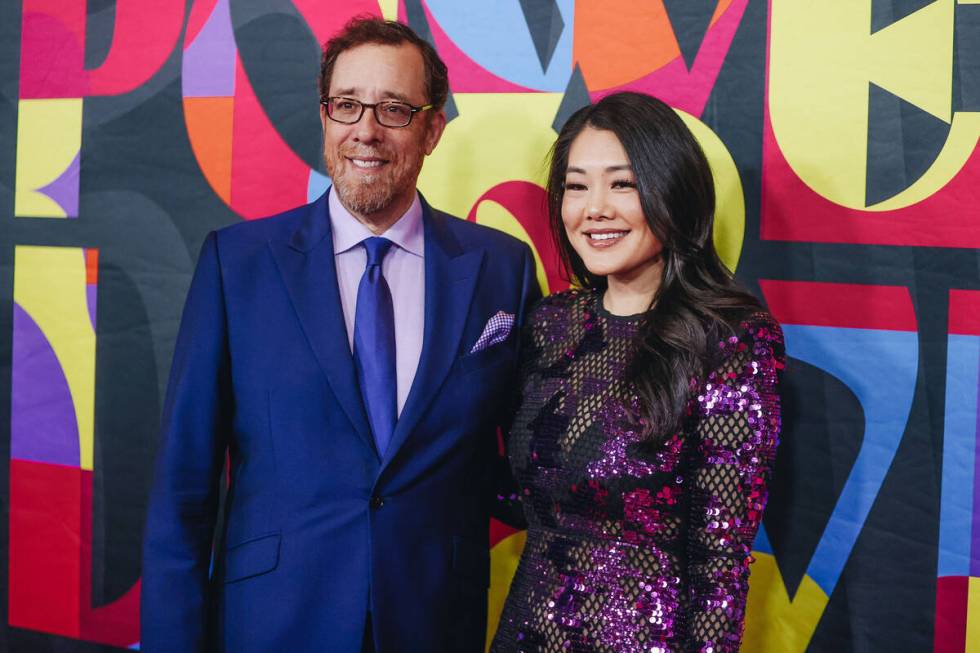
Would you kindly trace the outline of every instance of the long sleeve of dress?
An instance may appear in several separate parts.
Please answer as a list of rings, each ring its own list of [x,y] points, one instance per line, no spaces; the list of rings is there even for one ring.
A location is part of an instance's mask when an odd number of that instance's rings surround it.
[[[767,488],[780,432],[780,405],[777,390],[777,375],[784,365],[784,348],[780,326],[767,316],[757,315],[742,323],[741,334],[721,343],[723,363],[708,375],[697,395],[696,464],[691,477],[690,527],[688,545],[689,602],[688,634],[685,649],[702,653],[738,652],[744,623],[751,548],[760,523],[767,498]]]

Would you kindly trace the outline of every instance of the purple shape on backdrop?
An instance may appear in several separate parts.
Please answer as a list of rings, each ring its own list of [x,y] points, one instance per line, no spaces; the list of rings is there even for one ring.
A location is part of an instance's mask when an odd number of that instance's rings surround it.
[[[193,42],[186,48],[183,56],[182,79],[183,97],[230,97],[234,95],[235,79],[236,47],[229,9],[229,0],[218,0],[211,14]]]
[[[69,165],[57,178],[47,185],[36,190],[58,204],[66,213],[67,217],[74,218],[78,217],[79,195],[80,154],[76,153],[75,157]]]
[[[11,459],[66,465],[76,467],[80,465],[79,437],[75,412],[69,387],[57,357],[43,333],[28,313],[15,303],[13,325],[11,432]]]
[[[975,451],[973,488],[974,492],[973,501],[973,512],[972,537],[970,561],[970,576],[980,576],[980,366],[978,366],[977,376],[973,378],[977,383],[976,424],[974,434],[976,444]]]
[[[97,284],[86,284],[86,298],[88,313],[93,331],[95,333],[96,327],[97,290]]]

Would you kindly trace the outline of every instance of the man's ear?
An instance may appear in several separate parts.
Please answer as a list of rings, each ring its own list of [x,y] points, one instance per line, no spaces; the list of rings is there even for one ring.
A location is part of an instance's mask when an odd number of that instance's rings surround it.
[[[426,155],[431,154],[440,140],[447,123],[445,111],[441,109],[430,116],[427,123],[424,145],[424,150]]]
[[[323,103],[319,103],[319,112],[322,130],[326,130],[326,121],[329,120],[326,112],[328,108]]]

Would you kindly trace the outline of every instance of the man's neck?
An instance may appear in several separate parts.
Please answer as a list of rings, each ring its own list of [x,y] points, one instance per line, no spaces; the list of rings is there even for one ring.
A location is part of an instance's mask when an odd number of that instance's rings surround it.
[[[349,213],[376,235],[381,235],[400,219],[410,208],[414,201],[416,192],[414,188],[405,198],[398,198],[385,208],[370,214],[363,214],[356,212],[345,206]]]

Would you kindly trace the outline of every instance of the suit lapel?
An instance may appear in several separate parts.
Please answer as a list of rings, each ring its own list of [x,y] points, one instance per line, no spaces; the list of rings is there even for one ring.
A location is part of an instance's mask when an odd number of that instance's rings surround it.
[[[300,227],[287,242],[271,241],[269,245],[305,335],[320,367],[344,411],[357,432],[374,451],[374,443],[360,393],[348,340],[336,275],[336,270],[327,204],[327,193],[312,204]]]
[[[445,222],[455,219],[435,212],[423,201],[425,286],[424,330],[421,356],[413,384],[395,428],[392,440],[384,456],[383,467],[387,466],[412,431],[442,385],[457,355],[461,336],[483,259],[483,251],[464,252]]]

